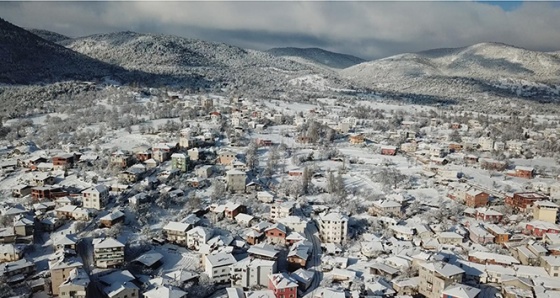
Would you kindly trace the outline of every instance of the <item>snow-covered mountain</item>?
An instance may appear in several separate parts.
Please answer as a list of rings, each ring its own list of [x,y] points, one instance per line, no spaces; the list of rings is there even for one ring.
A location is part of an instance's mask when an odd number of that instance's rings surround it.
[[[263,52],[245,49],[225,44],[160,34],[141,34],[133,32],[121,32],[117,33],[94,35],[65,41],[61,43],[70,49],[111,64],[115,64],[130,70],[139,70],[151,73],[180,75],[187,74],[198,74],[215,82],[236,82],[236,86],[253,84],[253,87],[280,88],[282,86],[289,86],[288,81],[296,77],[321,72],[319,68],[279,57]]]
[[[283,57],[294,60],[299,62],[302,61],[332,68],[340,69],[345,68],[364,62],[365,60],[361,58],[350,55],[332,52],[317,48],[306,48],[285,47],[281,48],[273,48],[266,51],[275,56]]]
[[[40,37],[10,23],[0,19],[0,83],[15,84],[25,84],[41,82],[49,82],[65,80],[90,80],[110,76],[120,76],[128,73],[121,68],[107,64],[70,50],[64,47],[41,38]]]
[[[557,97],[560,84],[560,58],[556,55],[548,53],[533,51],[498,43],[481,43],[469,47],[450,49],[438,49],[409,54],[403,54],[360,64],[340,71],[342,76],[364,86],[393,91],[399,90],[410,93],[467,98],[476,97],[481,92],[491,92],[498,93],[502,96],[541,97]]]
[[[28,31],[46,40],[51,42],[58,43],[62,41],[67,39],[71,39],[72,38],[52,31],[44,30],[40,29],[36,29],[30,28],[32,29],[25,29]]]

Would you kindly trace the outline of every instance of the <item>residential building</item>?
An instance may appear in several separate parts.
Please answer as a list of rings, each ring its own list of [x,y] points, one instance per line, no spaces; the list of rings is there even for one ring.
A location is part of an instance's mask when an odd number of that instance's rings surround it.
[[[556,277],[560,276],[560,256],[542,256],[541,259],[542,259],[541,263],[542,265],[551,277]]]
[[[495,223],[499,223],[503,218],[503,214],[492,209],[481,207],[482,208],[477,208],[475,212],[475,218],[482,221],[486,222]]]
[[[51,276],[51,283],[52,293],[54,297],[60,295],[60,285],[64,283],[70,276],[72,271],[83,267],[81,260],[76,258],[72,258],[64,255],[64,252],[60,252],[55,255],[55,259],[49,261],[49,268]]]
[[[225,204],[224,209],[224,217],[230,220],[233,220],[238,214],[247,212],[247,209],[245,205],[240,204],[236,203],[229,202]]]
[[[246,177],[247,179],[246,173],[238,170],[233,169],[226,172],[226,180],[227,188],[229,191],[236,192],[243,192],[245,191],[246,181]]]
[[[543,200],[547,200],[547,197],[538,193],[534,192],[526,192],[522,193],[514,193],[513,196],[507,197],[505,200],[505,204],[511,206],[517,210],[525,212],[532,206],[534,202]]]
[[[501,244],[505,243],[509,241],[509,233],[507,232],[501,227],[497,225],[493,224],[486,224],[485,227],[488,232],[492,235],[494,236],[494,240],[496,244]]]
[[[437,235],[438,242],[441,244],[450,245],[460,245],[463,241],[464,237],[454,232],[442,232]]]
[[[124,222],[125,218],[125,214],[118,210],[116,210],[104,216],[99,219],[100,223],[101,226],[106,227],[111,227],[116,224]]]
[[[514,176],[521,178],[530,179],[532,179],[534,176],[535,171],[533,167],[516,166],[514,171]]]
[[[225,150],[218,153],[218,161],[217,159],[218,164],[229,166],[227,165],[231,165],[236,158],[236,154],[230,151]]]
[[[126,151],[119,150],[111,154],[110,163],[121,168],[125,168],[131,165],[133,161],[132,154]]]
[[[397,147],[393,146],[381,146],[381,155],[386,155],[393,156],[397,154]]]
[[[159,162],[163,162],[169,159],[171,155],[175,152],[178,146],[178,143],[159,143],[152,147],[152,158],[155,160]]]
[[[236,287],[249,288],[257,286],[268,286],[268,276],[277,272],[277,265],[275,260],[265,260],[248,257],[231,266],[230,277],[232,287]]]
[[[270,218],[272,221],[276,221],[279,219],[287,217],[292,215],[295,208],[295,203],[293,202],[277,202],[279,203],[272,204],[270,207]]]
[[[312,252],[313,246],[309,241],[304,240],[300,240],[300,241],[293,244],[290,248],[288,255],[288,265],[291,270],[295,269],[304,268],[306,267],[308,259]]]
[[[269,277],[268,289],[272,290],[276,298],[296,298],[297,294],[298,282],[288,274],[283,272],[284,273],[279,273],[271,275]]]
[[[197,177],[202,178],[209,178],[212,174],[212,166],[210,165],[205,165],[196,169],[196,173]]]
[[[93,187],[87,189],[82,192],[82,204],[84,208],[89,208],[99,210],[103,209],[107,202],[109,195],[109,188],[104,185],[100,184]]]
[[[186,298],[188,293],[177,288],[169,285],[162,285],[145,292],[143,295],[146,298]]]
[[[187,172],[187,171],[189,160],[188,156],[187,156],[183,153],[173,153],[171,156],[171,163],[172,169],[177,169],[181,171],[182,172]]]
[[[196,227],[186,232],[187,236],[187,247],[191,248],[192,249],[198,250],[202,244],[206,244],[211,237],[213,236],[214,232],[211,228],[203,227]]]
[[[26,196],[30,194],[31,194],[32,188],[32,186],[24,184],[18,184],[12,188],[12,196],[17,198]]]
[[[56,170],[65,170],[73,167],[74,164],[76,160],[75,159],[75,155],[73,154],[65,153],[67,154],[63,154],[55,156],[52,159],[53,168]]]
[[[461,283],[463,278],[464,270],[454,265],[441,262],[435,262],[433,263],[421,263],[419,270],[420,283],[419,286],[419,293],[428,298],[442,298],[444,290],[455,283]]]
[[[537,201],[533,203],[533,219],[552,223],[556,223],[557,219],[558,205],[552,202],[548,201]]]
[[[481,226],[474,224],[469,227],[469,239],[474,242],[483,245],[488,244],[494,242],[494,236],[487,231]]]
[[[333,212],[326,214],[322,214],[319,216],[318,223],[319,228],[320,236],[323,242],[330,243],[335,243],[340,244],[345,243],[347,239],[348,229],[348,217],[337,212]]]
[[[399,216],[401,215],[401,211],[402,205],[398,202],[390,200],[380,200],[382,201],[377,201],[373,202],[373,205],[368,209],[369,213],[373,215],[384,216],[390,216],[392,215]]]
[[[363,144],[365,142],[365,138],[363,134],[354,134],[349,137],[350,144]]]
[[[60,284],[59,289],[60,294],[59,295],[60,298],[87,298],[87,288],[90,282],[90,279],[87,273],[80,267],[71,269],[68,277],[64,282]]]
[[[287,227],[293,232],[304,233],[307,228],[309,224],[309,220],[305,218],[300,217],[291,215],[283,218],[280,218],[276,221],[283,224]]]
[[[488,203],[489,194],[485,192],[473,189],[467,191],[465,198],[465,204],[469,207],[474,208],[483,207],[487,205]]]
[[[163,227],[163,232],[166,237],[167,241],[175,243],[182,245],[187,245],[187,233],[193,226],[187,223],[176,222],[172,221]]]
[[[526,224],[526,228],[530,233],[530,234],[539,238],[543,237],[543,235],[547,233],[556,234],[560,234],[560,228],[558,225],[548,222],[534,220]]]
[[[443,295],[440,297],[449,298],[475,298],[479,297],[480,289],[474,287],[461,284],[453,284],[455,285],[451,285],[445,289],[442,293]]]
[[[196,161],[200,160],[199,159],[199,149],[197,148],[193,148],[188,150],[187,151],[187,152],[189,160]]]
[[[230,266],[237,262],[233,255],[229,253],[218,253],[204,256],[205,260],[204,262],[205,268],[205,272],[213,282],[218,283],[224,283],[229,281]]]
[[[102,268],[110,268],[119,266],[124,264],[124,249],[125,245],[114,238],[109,237],[102,239],[94,239],[93,241],[95,266]]]
[[[285,245],[286,243],[287,231],[287,227],[280,223],[277,223],[265,229],[265,234],[268,241],[269,242],[273,244]]]
[[[20,260],[23,256],[23,252],[20,248],[20,247],[10,243],[11,244],[0,244],[0,263],[17,261]]]
[[[496,265],[500,265],[507,266],[520,264],[520,261],[513,257],[512,256],[494,253],[479,251],[471,251],[468,256],[468,260],[475,263],[488,265],[489,264]]]

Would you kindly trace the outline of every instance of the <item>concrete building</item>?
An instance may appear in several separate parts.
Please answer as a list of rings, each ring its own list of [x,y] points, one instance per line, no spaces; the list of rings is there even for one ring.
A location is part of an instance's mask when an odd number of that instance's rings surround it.
[[[319,215],[318,224],[319,228],[320,236],[323,242],[328,243],[335,243],[340,244],[345,243],[347,239],[348,229],[348,217],[337,212],[331,212],[333,213],[323,214]]]
[[[119,266],[124,263],[124,249],[125,245],[117,240],[109,237],[110,238],[98,239],[93,240],[95,266],[102,268],[110,268]]]
[[[373,204],[368,210],[370,214],[374,215],[383,216],[388,216],[393,215],[400,216],[401,214],[401,204],[398,202],[390,200],[380,200],[382,201],[377,201],[373,202]]]
[[[292,215],[295,208],[295,203],[293,202],[282,202],[280,203],[276,203],[271,205],[270,208],[270,218],[272,221],[276,221],[279,219],[287,217]]]
[[[187,172],[189,157],[187,156],[183,153],[173,153],[171,156],[171,163],[172,169],[176,169],[181,171],[182,172]]]
[[[81,260],[74,258],[65,257],[63,252],[58,252],[51,261],[49,259],[49,269],[51,276],[51,283],[52,293],[54,297],[60,295],[60,285],[64,283],[69,277],[74,269],[78,269],[83,267]]]
[[[283,272],[284,273],[279,273],[271,275],[269,277],[268,289],[272,290],[276,298],[290,298],[297,297],[298,282],[289,275]]]
[[[556,223],[558,209],[558,205],[549,201],[536,201],[533,205],[533,219],[552,223]]]
[[[87,273],[81,268],[74,268],[70,273],[67,279],[59,286],[59,298],[87,298],[87,288],[90,282],[90,279]]]
[[[172,221],[163,227],[163,231],[168,241],[176,243],[182,245],[187,245],[187,233],[192,227],[192,225],[186,223],[176,222]]]
[[[247,179],[246,173],[238,170],[233,169],[226,172],[226,178],[227,190],[235,192],[243,192],[245,191],[246,181],[246,177]]]
[[[541,259],[542,259],[541,264],[545,269],[551,277],[556,277],[560,276],[560,256],[542,256]]]
[[[205,266],[205,273],[211,278],[213,282],[218,283],[224,283],[229,281],[230,266],[237,262],[233,255],[229,253],[217,253],[219,254],[206,255],[204,264]]]
[[[419,273],[420,280],[419,287],[419,293],[428,298],[441,298],[445,289],[453,284],[462,282],[464,270],[454,265],[441,262],[436,262],[434,263],[428,263],[420,264]]]
[[[198,250],[202,244],[206,244],[211,237],[213,236],[214,232],[211,228],[201,227],[196,227],[186,232],[188,233],[187,234],[187,247],[191,248],[192,249]]]
[[[275,260],[266,260],[248,257],[231,266],[230,276],[231,282],[231,286],[234,287],[250,288],[256,286],[268,286],[268,276],[277,272],[277,265]]]
[[[89,208],[99,210],[103,209],[108,200],[109,194],[109,188],[104,185],[100,184],[93,187],[87,189],[82,192],[82,204],[84,208]]]

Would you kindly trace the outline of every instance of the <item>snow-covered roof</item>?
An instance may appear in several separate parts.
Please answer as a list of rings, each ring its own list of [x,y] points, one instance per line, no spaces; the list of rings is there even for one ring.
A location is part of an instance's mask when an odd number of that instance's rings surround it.
[[[191,226],[191,224],[171,221],[163,227],[163,230],[177,231],[186,232]]]
[[[480,292],[481,291],[477,288],[472,287],[461,284],[456,284],[448,287],[441,293],[445,296],[447,296],[459,298],[473,298],[477,296]]]
[[[181,298],[186,297],[187,293],[177,288],[172,287],[168,286],[162,286],[153,289],[144,293],[144,297],[149,298]]]
[[[124,247],[125,245],[117,240],[111,237],[110,237],[102,239],[98,238],[93,240],[93,243],[94,249],[111,248]]]
[[[478,251],[474,251],[469,254],[469,257],[473,257],[480,260],[493,260],[498,263],[503,264],[520,264],[520,262],[515,258],[511,256],[493,253],[487,252]]]
[[[298,282],[286,273],[282,272],[282,273],[273,274],[269,276],[269,278],[273,285],[276,289],[294,288],[298,287]]]
[[[440,262],[433,262],[435,263],[431,263],[419,264],[430,271],[439,273],[440,274],[444,276],[449,277],[455,275],[464,273],[464,270],[454,265],[448,263]]]
[[[207,260],[207,264],[211,265],[213,267],[217,267],[228,266],[236,263],[237,262],[233,255],[229,253],[217,253],[219,254],[215,254],[206,256]]]
[[[330,212],[332,213],[325,214],[321,214],[320,217],[321,221],[337,221],[339,222],[344,221],[348,221],[348,217],[340,213],[336,212]]]
[[[115,211],[104,216],[100,218],[100,220],[105,221],[113,221],[117,219],[125,216],[126,215],[122,212],[118,210],[115,210]]]
[[[143,254],[135,259],[134,261],[142,264],[149,267],[153,265],[157,262],[161,260],[164,256],[160,253],[152,250]]]

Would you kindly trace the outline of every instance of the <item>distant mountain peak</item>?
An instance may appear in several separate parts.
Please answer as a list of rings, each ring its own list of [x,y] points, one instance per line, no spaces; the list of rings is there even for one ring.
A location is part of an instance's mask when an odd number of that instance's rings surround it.
[[[72,38],[65,35],[60,34],[56,32],[40,29],[29,28],[28,30],[26,27],[26,30],[46,40],[51,42],[58,43],[64,40],[70,39]]]
[[[273,48],[267,51],[269,53],[275,56],[290,58],[298,58],[319,65],[339,69],[345,68],[364,62],[365,60],[361,58],[350,55],[332,52],[316,47],[307,48],[287,47],[281,48]]]

